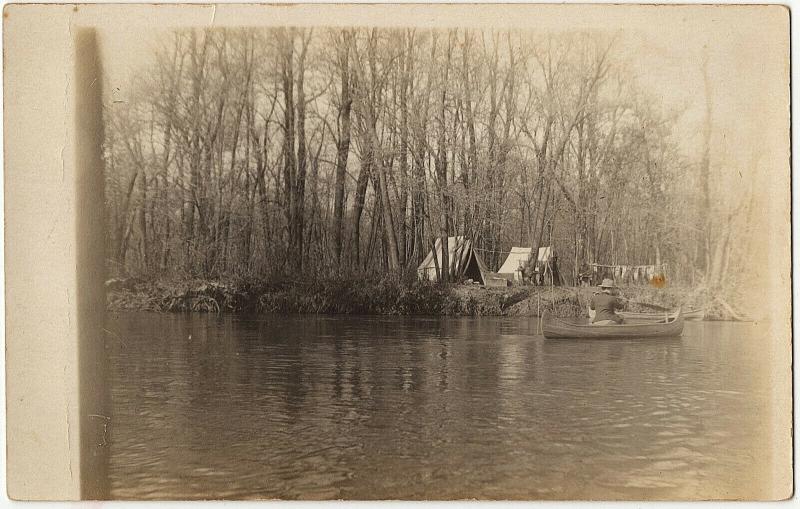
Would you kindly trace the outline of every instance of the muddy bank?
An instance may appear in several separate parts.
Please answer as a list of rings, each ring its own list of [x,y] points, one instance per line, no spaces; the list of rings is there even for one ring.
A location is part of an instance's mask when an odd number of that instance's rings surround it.
[[[474,285],[455,285],[445,287],[421,281],[332,279],[311,281],[208,281],[202,280],[156,281],[129,278],[112,280],[106,283],[108,310],[175,312],[290,313],[498,316],[540,316],[546,309],[560,316],[585,316],[589,300],[597,288],[573,287],[524,287],[486,288]],[[656,309],[672,309],[680,305],[689,308],[707,308],[707,319],[725,319],[730,318],[724,309],[704,306],[704,296],[701,292],[679,287],[658,288],[635,286],[621,288],[622,293],[629,301],[627,311],[652,311]]]
[[[479,289],[460,286],[451,290],[461,301],[475,301],[475,309],[489,311],[473,313],[480,314],[510,316],[540,316],[546,309],[559,316],[569,317],[586,316],[589,300],[598,289],[582,287],[520,287]],[[627,311],[643,312],[666,309],[673,309],[680,305],[693,309],[703,307],[698,293],[685,288],[669,288],[659,289],[648,287],[630,287],[621,289],[622,294],[628,299]]]

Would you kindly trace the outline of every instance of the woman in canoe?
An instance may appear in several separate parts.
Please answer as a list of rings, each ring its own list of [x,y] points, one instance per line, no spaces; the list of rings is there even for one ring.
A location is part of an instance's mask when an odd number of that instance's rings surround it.
[[[616,309],[622,309],[626,302],[624,298],[618,297],[613,295],[614,283],[613,279],[605,278],[600,285],[601,291],[593,296],[590,301],[589,308],[596,312],[591,322],[595,325],[603,325],[620,324],[624,321],[623,317],[616,313]]]

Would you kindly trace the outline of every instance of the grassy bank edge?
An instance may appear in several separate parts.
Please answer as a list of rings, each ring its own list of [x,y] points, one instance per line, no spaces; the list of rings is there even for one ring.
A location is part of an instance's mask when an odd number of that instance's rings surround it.
[[[331,279],[268,281],[149,280],[128,278],[110,280],[106,285],[108,310],[116,311],[267,313],[307,313],[340,314],[490,316],[539,316],[546,308],[561,316],[585,316],[588,302],[596,288],[526,286],[499,288],[487,288],[474,285],[456,284],[444,286],[425,281],[392,279]],[[701,308],[703,296],[690,288],[670,287],[659,289],[647,286],[622,287],[622,292],[629,300],[628,311],[651,311],[657,308],[674,308],[680,305],[691,308]],[[723,309],[707,309],[708,319],[727,319]]]

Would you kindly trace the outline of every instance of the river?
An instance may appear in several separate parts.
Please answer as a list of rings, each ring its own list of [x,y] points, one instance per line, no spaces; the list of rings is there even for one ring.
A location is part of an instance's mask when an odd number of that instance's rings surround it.
[[[112,402],[109,479],[113,498],[135,499],[277,498],[288,499],[631,499],[732,498],[758,495],[759,478],[768,466],[769,359],[752,324],[718,322],[687,322],[682,338],[663,340],[547,340],[536,334],[537,320],[524,318],[237,316],[190,314],[110,313],[107,322]]]

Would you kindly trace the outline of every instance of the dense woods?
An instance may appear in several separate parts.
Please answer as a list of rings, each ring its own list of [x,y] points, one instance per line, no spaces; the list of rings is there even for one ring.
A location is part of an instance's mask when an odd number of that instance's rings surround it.
[[[151,63],[134,77],[126,94],[106,103],[106,189],[109,272],[114,275],[269,278],[362,277],[366,275],[410,274],[439,236],[467,235],[493,271],[498,268],[511,246],[554,246],[568,285],[586,263],[667,264],[670,280],[721,287],[738,243],[733,223],[747,219],[748,207],[715,207],[715,170],[706,151],[698,157],[687,156],[673,139],[678,112],[668,111],[638,82],[617,39],[596,33],[536,34],[531,32],[466,30],[281,28],[177,31],[163,39]],[[708,109],[704,137],[709,140],[713,111]]]

